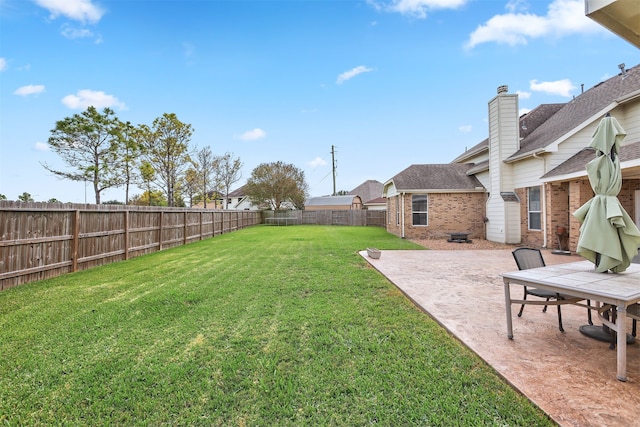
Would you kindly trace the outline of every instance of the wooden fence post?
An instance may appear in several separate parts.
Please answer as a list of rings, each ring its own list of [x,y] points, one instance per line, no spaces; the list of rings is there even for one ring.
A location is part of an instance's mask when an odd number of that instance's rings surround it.
[[[72,272],[78,271],[78,255],[79,243],[80,221],[80,211],[75,209],[74,214],[73,225],[72,248],[71,252],[72,260]]]
[[[128,209],[124,211],[125,216],[124,217],[124,230],[125,228],[124,237],[124,259],[127,260],[129,255],[129,249],[130,245],[129,240],[129,211]]]
[[[163,237],[162,239],[163,231],[163,211],[160,211],[159,220],[159,226],[158,237],[159,249],[157,250],[161,251],[163,248]]]

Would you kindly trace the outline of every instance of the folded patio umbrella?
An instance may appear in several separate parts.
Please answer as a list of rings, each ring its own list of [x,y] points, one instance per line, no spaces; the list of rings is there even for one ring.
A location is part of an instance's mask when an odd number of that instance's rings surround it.
[[[597,272],[611,271],[617,273],[624,272],[637,254],[640,243],[640,231],[623,207],[617,197],[622,187],[622,176],[618,154],[621,142],[627,134],[615,118],[608,115],[603,118],[594,132],[590,146],[596,150],[596,158],[586,165],[588,177],[595,196],[572,214],[581,222],[580,233],[577,248],[577,253],[595,264]]]

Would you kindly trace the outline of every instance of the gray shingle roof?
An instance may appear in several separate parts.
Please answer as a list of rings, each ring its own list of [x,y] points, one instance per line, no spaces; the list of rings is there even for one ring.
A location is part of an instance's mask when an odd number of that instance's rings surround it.
[[[231,192],[226,196],[228,197],[242,197],[246,195],[245,191],[245,187],[244,185],[239,188]]]
[[[586,172],[585,167],[588,162],[595,158],[595,151],[587,147],[585,148],[541,177],[542,179],[554,177],[571,174],[582,171]],[[622,146],[619,154],[620,162],[623,162],[640,158],[640,142],[634,143]]]
[[[597,85],[578,96],[572,101],[567,103],[540,125],[521,141],[521,149],[512,155],[510,159],[516,158],[526,153],[535,152],[544,148],[583,123],[591,117],[601,112],[615,101],[640,90],[640,64],[627,70],[626,78],[619,74]]]
[[[396,190],[400,191],[423,190],[474,190],[479,187],[484,188],[478,179],[474,176],[468,176],[467,171],[474,165],[466,164],[413,164],[392,178]]]
[[[368,180],[363,183],[356,187],[356,188],[349,192],[350,195],[358,195],[365,203],[371,200],[382,196],[383,192],[383,184],[376,180]]]

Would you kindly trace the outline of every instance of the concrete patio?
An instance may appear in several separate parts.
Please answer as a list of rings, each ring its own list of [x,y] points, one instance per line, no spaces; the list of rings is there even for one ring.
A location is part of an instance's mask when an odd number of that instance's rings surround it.
[[[565,333],[559,332],[555,307],[542,314],[540,306],[526,306],[522,318],[515,316],[517,305],[513,316],[514,340],[507,339],[502,273],[517,270],[510,250],[425,250],[421,251],[382,251],[381,259],[370,259],[365,251],[359,252],[370,264],[400,289],[409,298],[457,338],[481,357],[511,384],[542,409],[561,426],[640,426],[640,346],[637,342],[628,346],[628,382],[621,382],[616,379],[616,352],[609,349],[608,344],[588,338],[579,332],[579,326],[587,323],[587,310],[581,307],[565,305],[562,310]],[[578,256],[555,255],[548,251],[542,251],[547,265],[583,260]],[[522,288],[512,285],[512,295],[519,296]]]

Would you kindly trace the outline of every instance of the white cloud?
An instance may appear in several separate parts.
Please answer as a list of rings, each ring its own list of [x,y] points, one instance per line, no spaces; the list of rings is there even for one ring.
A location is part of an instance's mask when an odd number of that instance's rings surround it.
[[[125,104],[112,95],[108,95],[101,91],[96,91],[85,89],[86,90],[81,90],[75,95],[67,95],[62,99],[62,103],[69,108],[74,109],[85,109],[92,105],[94,108],[99,109],[110,107],[116,107],[120,109],[126,109]]]
[[[354,68],[339,75],[337,79],[336,84],[341,84],[348,80],[349,80],[358,75],[367,72],[373,71],[373,69],[365,66],[359,66]]]
[[[246,141],[250,141],[262,139],[262,138],[266,137],[266,132],[260,128],[256,128],[245,132],[244,133],[239,135],[235,135],[234,138]]]
[[[547,36],[553,36],[557,37],[575,33],[590,33],[603,31],[601,27],[585,16],[583,0],[554,0],[548,7],[547,14],[543,16],[522,12],[515,12],[522,9],[523,2],[508,2],[507,9],[511,12],[501,15],[496,15],[472,32],[466,44],[466,48],[472,48],[482,43],[493,42],[512,46],[519,45],[526,45],[529,39]]]
[[[530,81],[530,90],[535,91],[542,92],[555,95],[559,95],[565,97],[571,97],[571,91],[577,88],[573,85],[569,79],[565,79],[551,82],[539,82],[535,79]]]
[[[516,93],[519,97],[521,99],[528,99],[531,97],[531,93],[529,92],[517,90]]]
[[[37,151],[50,151],[50,147],[48,144],[40,142],[36,142],[34,149]]]
[[[463,126],[459,126],[458,131],[462,133],[468,133],[472,131],[472,126],[470,125],[461,125]]]
[[[50,12],[51,19],[55,19],[59,16],[64,16],[70,19],[82,22],[97,22],[101,19],[105,12],[102,8],[98,6],[91,0],[35,0],[38,5],[46,9]]]
[[[43,85],[26,85],[28,86],[23,86],[19,88],[13,93],[14,95],[25,96],[36,94],[43,92],[45,90],[45,86]]]
[[[428,11],[440,9],[455,9],[460,7],[467,3],[468,0],[390,0],[384,1],[372,0],[368,0],[368,3],[378,10],[383,10],[391,12],[395,12],[420,18],[426,18]]]
[[[89,38],[93,37],[94,35],[92,31],[88,29],[84,28],[73,28],[68,25],[63,25],[61,34],[66,38],[70,39]]]
[[[308,163],[310,167],[315,168],[321,166],[325,166],[327,163],[324,159],[320,157],[316,157],[316,158],[312,160]]]
[[[5,58],[4,57],[0,57],[0,71],[3,71],[7,69],[7,62]]]
[[[520,117],[525,114],[529,113],[532,110],[524,107],[519,109],[519,117]],[[526,123],[525,124],[526,126]]]

